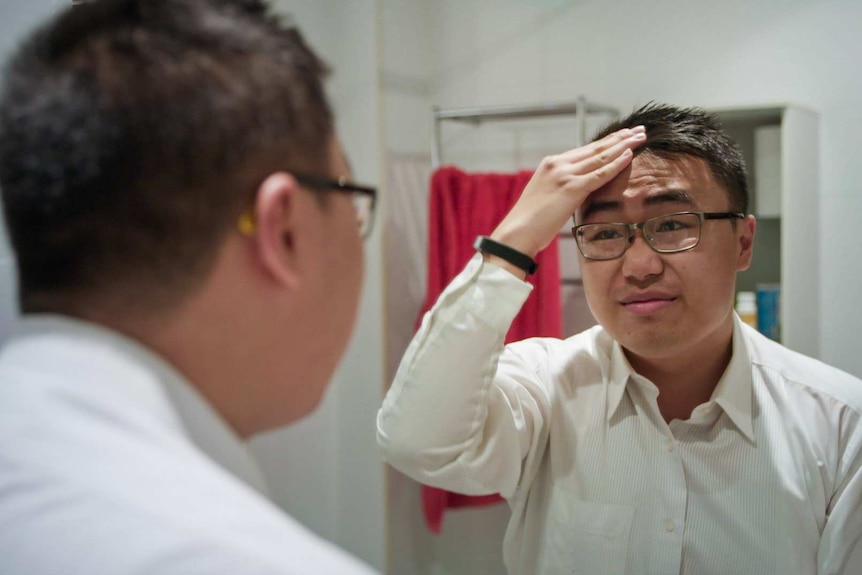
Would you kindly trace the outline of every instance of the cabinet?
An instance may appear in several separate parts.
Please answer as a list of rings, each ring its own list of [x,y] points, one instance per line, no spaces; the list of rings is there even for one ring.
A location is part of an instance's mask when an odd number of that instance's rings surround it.
[[[739,274],[738,291],[754,291],[758,283],[780,283],[781,289],[780,322],[782,344],[812,357],[819,357],[820,324],[819,319],[819,247],[820,243],[819,202],[819,145],[818,118],[815,113],[795,105],[778,105],[762,107],[714,109],[725,130],[741,147],[749,173],[748,182],[751,195],[750,211],[758,218],[753,260],[750,269]]]

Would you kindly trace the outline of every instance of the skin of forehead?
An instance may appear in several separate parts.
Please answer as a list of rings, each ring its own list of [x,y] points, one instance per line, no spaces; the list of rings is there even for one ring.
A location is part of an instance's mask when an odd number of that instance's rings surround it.
[[[664,158],[652,154],[646,153],[637,156],[628,167],[609,183],[592,194],[579,211],[579,216],[583,214],[583,209],[594,203],[611,202],[622,202],[621,210],[630,207],[641,207],[647,198],[669,190],[681,190],[686,192],[694,202],[693,209],[701,209],[708,205],[712,209],[720,209],[730,202],[728,195],[716,182],[706,162],[702,159],[690,156],[680,156],[672,158]]]

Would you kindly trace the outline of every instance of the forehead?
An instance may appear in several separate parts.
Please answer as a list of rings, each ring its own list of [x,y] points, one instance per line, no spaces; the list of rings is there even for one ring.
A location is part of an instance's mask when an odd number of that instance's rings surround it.
[[[613,180],[589,196],[578,212],[579,220],[605,212],[618,212],[655,206],[656,211],[687,210],[699,211],[725,209],[729,202],[729,195],[715,180],[706,162],[700,158],[684,155],[668,158],[660,157],[650,153],[644,153],[637,156],[627,168]]]

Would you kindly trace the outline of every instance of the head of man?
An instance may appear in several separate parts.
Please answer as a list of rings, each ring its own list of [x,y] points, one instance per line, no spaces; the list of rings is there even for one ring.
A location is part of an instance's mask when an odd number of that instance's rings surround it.
[[[351,196],[320,182],[349,176],[322,84],[327,69],[295,28],[276,19],[261,0],[98,0],[68,9],[28,38],[7,66],[0,104],[0,175],[7,226],[17,261],[21,312],[64,314],[102,323],[136,337],[166,356],[198,387],[236,430],[245,435],[291,421],[315,406],[347,342],[355,318],[362,271],[362,249]]]
[[[595,318],[623,346],[633,364],[685,357],[694,362],[729,352],[733,321],[732,313],[736,273],[749,267],[755,224],[753,216],[743,216],[749,206],[745,169],[739,149],[721,130],[715,118],[700,110],[649,104],[605,129],[597,139],[617,129],[645,125],[647,139],[636,151],[631,165],[612,181],[589,196],[574,216],[576,225],[615,222],[631,224],[677,212],[707,213],[704,220],[697,216],[652,220],[640,228],[588,229],[598,241],[616,235],[622,239],[619,249],[595,254],[603,260],[580,256],[586,298]]]

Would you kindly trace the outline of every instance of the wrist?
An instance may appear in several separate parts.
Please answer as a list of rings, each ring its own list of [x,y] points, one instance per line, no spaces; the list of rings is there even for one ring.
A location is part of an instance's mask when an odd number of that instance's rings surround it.
[[[528,255],[510,246],[491,238],[483,236],[478,236],[473,247],[482,252],[485,260],[511,272],[519,278],[523,279],[528,275],[535,273],[538,266],[534,259]]]
[[[539,250],[535,245],[530,234],[520,233],[516,230],[505,230],[498,227],[488,237],[492,240],[519,252],[534,260]]]

